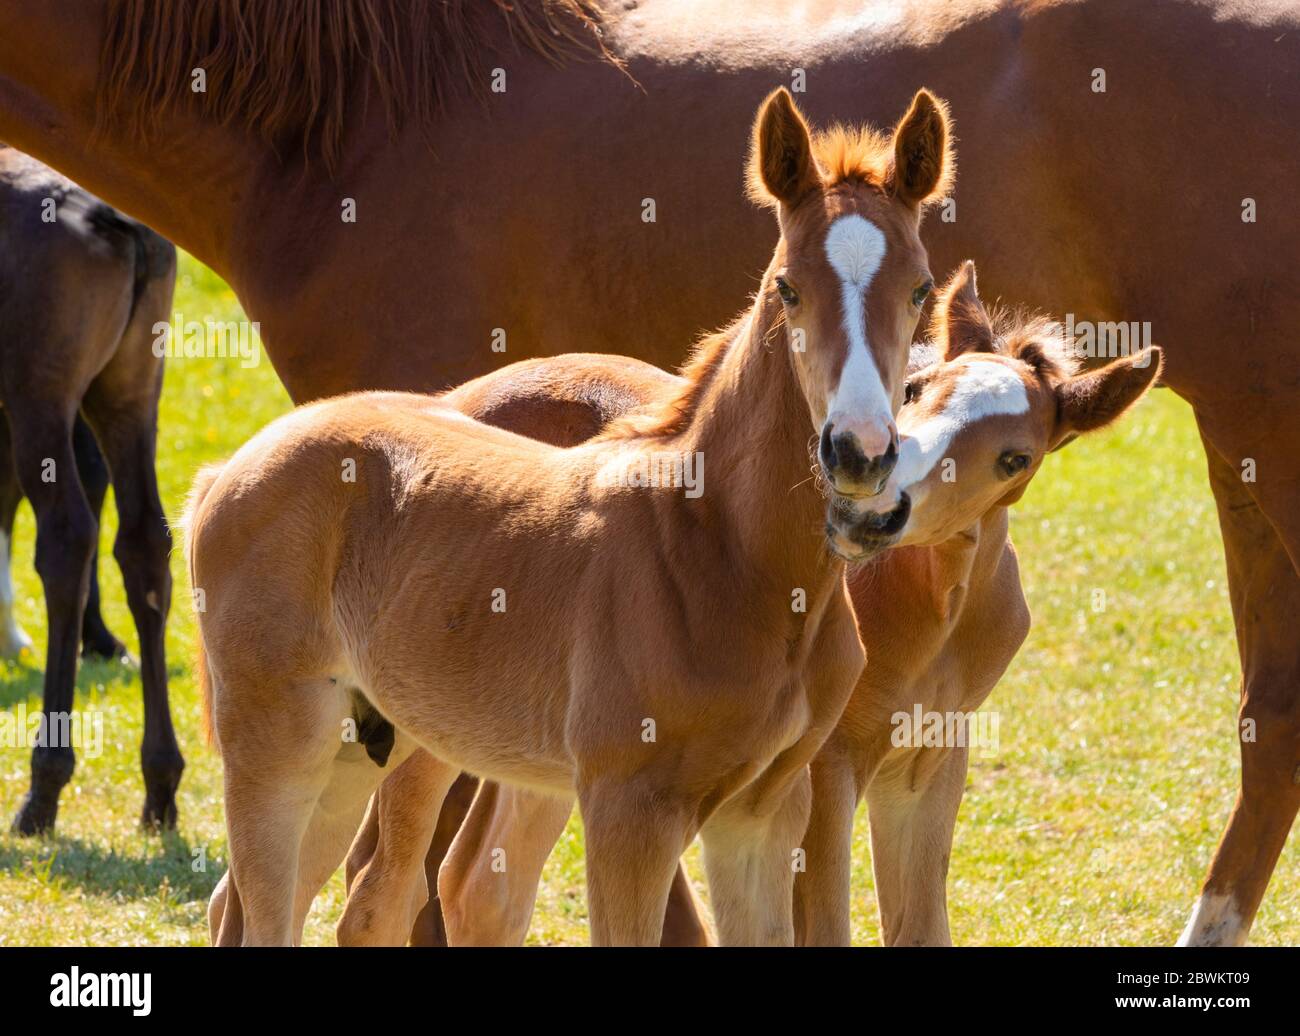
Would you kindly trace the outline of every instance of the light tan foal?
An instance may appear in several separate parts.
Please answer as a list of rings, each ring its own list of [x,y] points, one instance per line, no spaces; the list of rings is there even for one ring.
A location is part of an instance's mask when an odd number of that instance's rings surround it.
[[[622,419],[591,443],[564,451],[472,421],[441,401],[374,392],[309,405],[275,422],[196,487],[186,525],[192,579],[207,600],[198,620],[214,735],[224,759],[231,876],[223,895],[237,896],[244,944],[291,944],[313,889],[300,880],[306,837],[320,818],[350,810],[374,777],[346,781],[361,742],[367,757],[384,767],[413,740],[442,763],[426,776],[426,809],[437,804],[460,768],[554,796],[577,796],[585,823],[592,940],[598,944],[658,944],[681,850],[701,834],[721,939],[738,945],[792,942],[792,860],[811,805],[807,764],[833,728],[862,667],[862,649],[844,587],[842,559],[862,559],[872,550],[847,525],[887,526],[877,515],[825,502],[807,473],[810,432],[824,482],[838,496],[864,498],[883,489],[898,455],[892,408],[901,397],[908,345],[930,282],[918,231],[922,206],[942,191],[948,161],[946,115],[923,91],[891,138],[837,131],[814,141],[786,91],[776,92],[755,122],[751,189],[779,213],[780,242],[748,314],[704,343],[678,394],[647,413]],[[664,457],[711,466],[703,496],[645,484]]]
[[[1093,375],[1073,376],[1073,363],[1049,328],[1037,322],[994,328],[978,299],[969,263],[949,283],[936,310],[937,357],[918,349],[899,426],[904,430],[903,461],[877,507],[892,510],[906,492],[913,514],[898,548],[851,572],[849,583],[857,614],[873,618],[860,626],[870,661],[837,728],[812,764],[814,805],[805,839],[806,867],[794,884],[797,936],[802,943],[848,943],[849,847],[854,812],[865,794],[870,806],[873,866],[886,943],[947,945],[946,870],[969,750],[962,725],[960,744],[904,736],[915,713],[943,717],[948,737],[983,703],[1021,644],[1030,626],[1014,551],[1008,537],[1007,507],[1022,494],[1048,449],[1115,420],[1141,397],[1161,367],[1158,350],[1116,363]],[[438,881],[447,938],[450,945],[515,945],[526,936],[542,867],[571,812],[572,801],[485,784],[448,852]],[[666,919],[665,944],[697,945],[706,937],[688,880],[679,868]],[[598,371],[624,399],[634,400],[659,387],[625,369]],[[496,395],[518,394],[521,405],[540,406],[530,382],[507,369],[491,377]],[[384,789],[387,795],[420,793],[395,776]],[[955,464],[956,481],[945,480],[944,460]]]

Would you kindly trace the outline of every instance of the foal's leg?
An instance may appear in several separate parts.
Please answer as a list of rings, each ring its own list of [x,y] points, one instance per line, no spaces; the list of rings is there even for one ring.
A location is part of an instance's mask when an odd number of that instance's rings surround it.
[[[294,943],[301,944],[306,918],[317,895],[342,862],[365,811],[367,803],[383,777],[395,771],[411,750],[411,742],[398,731],[393,751],[382,769],[367,755],[363,746],[356,743],[342,745],[334,761],[328,783],[320,796],[303,837],[300,850],[294,913]],[[210,939],[213,945],[239,945],[242,940],[242,912],[239,907],[238,893],[229,868],[219,881],[210,898],[208,913]]]
[[[684,867],[680,863],[675,874],[668,901],[661,940],[661,947],[702,947],[713,945],[709,928],[703,917],[703,909]]]
[[[424,861],[443,798],[459,774],[459,769],[423,751],[414,753],[378,788],[371,808],[377,811],[378,839],[368,862],[357,873],[349,888],[347,904],[336,929],[340,946],[371,945],[401,946],[407,942],[417,913],[429,897],[424,875]]]
[[[854,747],[836,732],[811,763],[812,803],[808,826],[801,844],[805,852],[805,870],[796,874],[794,886],[794,918],[796,942],[801,945],[826,946],[847,946],[851,942],[850,919],[850,896],[853,822],[864,783]]]
[[[565,828],[573,808],[573,798],[550,796],[484,782],[441,867],[437,884],[450,946],[521,946],[527,934],[544,865]]]
[[[768,790],[762,807],[756,808],[751,795],[741,794],[724,805],[703,825],[704,860],[720,945],[728,946],[767,945],[793,945],[792,901],[797,850],[806,830],[811,800],[810,782],[806,766],[791,778],[784,790]]]
[[[920,748],[919,752],[947,751],[947,758],[915,788],[911,787],[911,765],[894,772],[878,774],[867,788],[872,856],[884,943],[888,945],[951,946],[946,903],[946,882],[955,825],[965,785],[968,749]]]
[[[231,877],[222,922],[222,942],[236,889],[242,917],[242,945],[292,945],[298,899],[296,890],[304,835],[335,770],[341,724],[350,712],[346,694],[327,678],[292,682],[279,695],[251,685],[244,686],[224,681],[214,688],[214,721],[223,752],[225,799]]]
[[[1300,612],[1300,580],[1275,530],[1246,489],[1239,469],[1227,463],[1207,440],[1205,447],[1225,545],[1228,581],[1243,672],[1242,698],[1237,729],[1242,762],[1240,790],[1194,911],[1178,941],[1180,945],[1239,945],[1244,943],[1300,805],[1300,639],[1296,635],[1296,617]]]
[[[96,527],[77,475],[72,446],[73,407],[69,402],[27,397],[8,401],[6,409],[20,482],[36,513],[36,567],[44,586],[48,630],[43,707],[47,722],[32,752],[32,786],[12,826],[16,833],[28,835],[50,830],[56,821],[59,792],[71,777],[76,762],[73,749],[50,719],[72,712],[82,611],[86,598]]]
[[[578,798],[586,836],[586,856],[591,931],[593,945],[659,945],[667,902],[680,857],[694,832],[696,803],[671,799],[663,790],[639,780],[607,778],[580,784]]]
[[[461,773],[445,796],[424,865],[429,898],[418,914],[413,925],[410,941],[411,946],[444,946],[448,944],[438,888],[440,868],[474,800],[480,781],[471,774]]]
[[[162,366],[147,366],[136,353],[149,345],[136,341],[130,328],[113,359],[91,386],[82,405],[112,470],[119,524],[113,552],[121,570],[127,599],[139,635],[145,719],[140,758],[147,792],[140,822],[147,827],[175,827],[177,819],[175,795],[184,767],[169,709],[165,651],[165,629],[172,589],[169,561],[171,536],[159,496],[154,465],[158,395],[161,389]]]
[[[443,947],[447,945],[447,936],[437,889],[439,870],[450,846],[469,811],[479,784],[478,778],[462,772],[445,795],[424,863],[425,884],[430,894],[417,915],[412,927],[410,945],[416,947]],[[346,858],[345,886],[351,888],[358,873],[370,862],[379,842],[379,817],[372,798]]]
[[[14,518],[23,495],[14,461],[8,421],[0,418],[0,657],[15,658],[32,648],[32,640],[19,625],[16,619],[14,593],[11,577],[11,550]]]
[[[79,414],[73,432],[73,447],[77,462],[79,476],[91,510],[98,525],[111,475],[107,463],[90,428]],[[126,655],[125,645],[111,634],[103,619],[101,611],[98,572],[98,537],[92,558],[88,597],[82,624],[82,657],[116,660]]]

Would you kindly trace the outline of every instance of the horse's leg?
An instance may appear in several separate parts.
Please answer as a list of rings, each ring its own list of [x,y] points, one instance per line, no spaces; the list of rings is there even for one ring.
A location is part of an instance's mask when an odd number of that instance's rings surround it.
[[[1245,941],[1300,804],[1300,640],[1296,635],[1296,615],[1300,613],[1300,580],[1272,524],[1256,504],[1242,480],[1242,470],[1225,461],[1210,442],[1204,442],[1224,540],[1229,587],[1243,672],[1243,685],[1238,730],[1242,763],[1241,786],[1226,829],[1213,858],[1198,902],[1180,938],[1179,945],[1238,945]],[[1262,465],[1260,478],[1271,477]]]
[[[423,867],[442,799],[459,774],[459,769],[423,751],[414,753],[380,785],[371,807],[378,821],[378,838],[369,860],[357,872],[349,888],[346,906],[336,928],[339,946],[406,944],[416,915],[428,898]]]
[[[674,799],[659,788],[634,780],[605,779],[580,783],[578,799],[585,832],[590,922],[593,945],[655,945],[660,943],[667,902],[679,859],[693,833],[697,803]]]
[[[207,913],[210,943],[213,946],[240,945],[243,936],[242,910],[233,876],[232,870],[228,867],[215,886],[209,900]],[[223,930],[229,932],[229,938],[222,939]]]
[[[703,915],[703,908],[684,867],[679,863],[669,895],[660,945],[666,947],[703,947],[711,945],[713,941]]]
[[[24,497],[15,465],[8,421],[0,418],[0,657],[15,658],[32,648],[32,641],[18,623],[15,612],[14,592],[11,577],[11,552],[13,525],[18,506]]]
[[[26,398],[7,401],[6,408],[19,478],[36,514],[36,567],[43,584],[46,601],[48,638],[44,679],[44,724],[31,757],[32,786],[12,826],[16,833],[28,835],[50,830],[56,821],[59,791],[70,780],[76,762],[73,748],[61,734],[65,726],[57,721],[72,711],[77,666],[81,613],[87,595],[90,564],[96,533],[95,523],[78,479],[72,445],[73,408],[67,403]]]
[[[444,799],[424,863],[426,882],[430,895],[414,920],[409,945],[417,947],[440,947],[448,945],[437,889],[439,869],[454,838],[469,811],[479,784],[478,778],[463,772],[448,791]],[[345,886],[350,889],[359,873],[372,858],[379,841],[379,819],[372,799],[346,857]]]
[[[911,765],[895,773],[879,773],[867,788],[872,858],[884,941],[886,945],[951,946],[946,903],[946,883],[952,840],[966,778],[968,750],[955,747],[918,788],[911,787]],[[930,748],[916,751],[935,752],[944,749]]]
[[[159,495],[155,469],[156,422],[164,368],[152,352],[151,327],[140,322],[160,307],[164,313],[171,291],[170,279],[149,289],[128,326],[112,359],[90,385],[82,405],[112,472],[119,524],[114,550],[139,638],[144,705],[144,731],[140,758],[147,793],[140,821],[146,828],[174,828],[177,818],[175,795],[184,766],[170,715],[165,654],[165,634],[172,587],[169,562],[172,540]],[[154,293],[166,298],[153,300]]]
[[[339,731],[352,703],[333,681],[326,677],[298,682],[277,696],[240,678],[218,680],[214,671],[214,720],[223,753],[226,821],[229,845],[230,874],[218,942],[226,943],[227,925],[234,931],[237,921],[242,921],[242,945],[290,945],[294,942],[297,886],[304,836],[335,771],[339,747]],[[296,703],[293,709],[282,707],[289,699]],[[237,895],[239,917],[232,909]]]
[[[302,840],[296,884],[294,919],[294,944],[300,946],[306,919],[315,898],[342,861],[363,817],[369,799],[385,775],[393,773],[411,750],[411,742],[398,732],[393,750],[382,769],[367,755],[360,744],[343,744],[333,763],[328,783],[319,798]],[[219,881],[210,898],[208,910],[209,933],[212,945],[239,945],[242,938],[242,912],[239,907],[238,891],[229,868]]]
[[[812,803],[808,826],[802,842],[805,853],[805,870],[796,874],[793,899],[796,942],[801,945],[846,946],[850,944],[850,887],[853,821],[864,783],[858,774],[850,744],[834,733],[811,763]]]
[[[564,830],[573,809],[573,799],[555,797],[502,786],[494,782],[483,782],[470,810],[452,844],[437,878],[449,946],[517,946],[523,943],[528,930],[544,865]]]
[[[768,808],[756,808],[745,793],[720,808],[703,826],[704,860],[720,945],[728,946],[793,945],[793,898],[796,854],[807,827],[811,803],[811,784],[806,767],[781,792],[767,791]]]
[[[79,476],[91,510],[98,525],[110,478],[109,469],[92,431],[79,414],[73,429],[73,445]],[[111,634],[102,618],[98,577],[98,538],[92,558],[88,598],[82,620],[82,657],[116,660],[126,655],[126,646]]]

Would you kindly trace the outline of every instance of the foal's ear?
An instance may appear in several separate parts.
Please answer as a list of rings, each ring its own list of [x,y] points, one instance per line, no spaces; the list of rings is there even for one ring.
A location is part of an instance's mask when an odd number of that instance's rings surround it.
[[[907,113],[896,127],[893,137],[894,159],[887,183],[892,194],[907,205],[919,208],[949,191],[955,164],[951,151],[950,121],[946,104],[926,90],[921,88],[916,94]]]
[[[940,292],[935,305],[931,326],[931,338],[942,348],[945,361],[967,352],[994,352],[994,334],[991,321],[977,294],[975,264],[968,260],[961,264]]]
[[[782,87],[770,93],[761,106],[753,128],[749,176],[749,193],[756,202],[767,205],[779,203],[791,208],[821,184],[813,154],[808,126],[787,90]]]
[[[1076,435],[1101,428],[1116,420],[1142,397],[1157,378],[1162,368],[1162,350],[1153,346],[1134,355],[1117,360],[1098,370],[1068,378],[1058,383],[1055,389],[1058,407],[1057,425],[1049,445],[1054,449]]]

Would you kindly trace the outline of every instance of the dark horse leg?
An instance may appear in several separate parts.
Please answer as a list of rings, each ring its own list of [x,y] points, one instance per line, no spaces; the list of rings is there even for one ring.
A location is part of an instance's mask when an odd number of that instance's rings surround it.
[[[71,777],[75,764],[74,752],[56,720],[72,711],[82,618],[97,527],[78,478],[72,443],[73,408],[70,403],[24,396],[18,400],[7,400],[6,412],[20,482],[36,514],[36,567],[44,587],[48,631],[43,706],[46,722],[37,737],[31,760],[32,785],[12,826],[15,832],[28,835],[51,830],[55,822],[60,791]]]
[[[171,536],[159,496],[155,468],[157,410],[162,386],[163,364],[152,352],[154,322],[166,320],[171,302],[175,269],[174,253],[168,245],[141,228],[157,255],[151,254],[152,271],[114,356],[88,387],[82,406],[112,473],[119,524],[114,550],[139,638],[144,702],[144,733],[140,758],[147,793],[141,819],[146,827],[174,827],[177,820],[175,795],[184,765],[170,715],[165,654],[165,625],[171,602],[170,550]]]
[[[78,415],[73,432],[73,446],[79,474],[90,508],[98,525],[110,478],[108,466],[91,430],[82,417]],[[82,657],[116,661],[126,654],[125,645],[110,633],[101,614],[98,575],[98,540],[92,558],[89,592],[82,623]]]
[[[1232,945],[1244,943],[1300,805],[1300,641],[1296,634],[1296,616],[1300,614],[1300,580],[1277,532],[1243,482],[1241,468],[1230,464],[1208,440],[1204,441],[1224,542],[1229,586],[1243,674],[1238,730],[1242,764],[1240,790],[1194,911],[1179,941],[1187,945]],[[1271,465],[1261,463],[1262,477],[1272,477]]]
[[[0,657],[15,658],[32,647],[31,639],[17,622],[11,577],[13,525],[17,509],[24,496],[14,463],[8,423],[0,420]],[[79,415],[74,423],[73,448],[81,483],[97,525],[109,482],[108,467],[88,426]],[[97,575],[98,553],[97,545],[92,560],[89,594],[83,617],[82,634],[82,658],[120,659],[126,652],[125,646],[108,631],[101,615]]]

